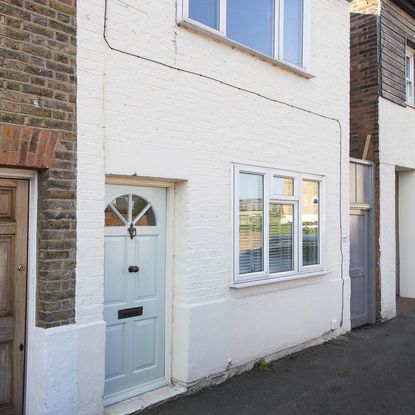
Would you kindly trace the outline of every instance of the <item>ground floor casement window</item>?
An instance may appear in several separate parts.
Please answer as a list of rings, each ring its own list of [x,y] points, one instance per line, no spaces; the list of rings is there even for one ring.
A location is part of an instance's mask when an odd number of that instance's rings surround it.
[[[324,182],[321,176],[269,169],[234,166],[234,283],[278,278],[323,271],[322,255],[323,248],[323,202]]]

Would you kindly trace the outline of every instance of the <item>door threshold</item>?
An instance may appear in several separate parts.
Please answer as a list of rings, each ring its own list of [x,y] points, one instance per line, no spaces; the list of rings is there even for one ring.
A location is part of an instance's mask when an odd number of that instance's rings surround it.
[[[168,385],[142,394],[106,407],[104,409],[104,415],[131,415],[149,408],[163,403],[184,394],[187,389],[181,386],[172,386]]]

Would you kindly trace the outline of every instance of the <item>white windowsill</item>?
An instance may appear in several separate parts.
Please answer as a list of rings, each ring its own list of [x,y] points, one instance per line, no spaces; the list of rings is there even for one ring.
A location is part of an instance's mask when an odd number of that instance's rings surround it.
[[[207,36],[211,36],[220,41],[228,45],[249,53],[252,55],[257,57],[274,65],[285,69],[295,73],[305,78],[310,79],[315,78],[315,75],[311,74],[306,68],[300,67],[285,61],[278,60],[272,57],[270,57],[243,45],[228,38],[222,33],[209,27],[199,23],[196,21],[189,18],[182,19],[176,23],[180,26],[202,33]]]
[[[288,281],[295,280],[304,279],[318,276],[322,276],[326,275],[330,272],[326,270],[322,270],[320,271],[316,271],[307,273],[299,274],[292,275],[283,277],[270,277],[266,279],[259,280],[234,283],[229,287],[233,289],[238,289],[263,285],[272,284]]]

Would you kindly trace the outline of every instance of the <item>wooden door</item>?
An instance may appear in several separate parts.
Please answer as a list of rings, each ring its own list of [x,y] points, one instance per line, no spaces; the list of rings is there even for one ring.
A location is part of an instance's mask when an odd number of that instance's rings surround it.
[[[0,179],[0,415],[21,415],[23,411],[24,364],[26,305],[26,287],[28,210],[28,182],[23,180]]]

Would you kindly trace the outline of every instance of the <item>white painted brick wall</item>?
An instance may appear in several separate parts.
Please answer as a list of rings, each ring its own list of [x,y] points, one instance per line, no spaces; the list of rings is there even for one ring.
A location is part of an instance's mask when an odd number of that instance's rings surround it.
[[[392,318],[396,315],[396,235],[395,231],[396,221],[395,189],[396,177],[396,168],[415,169],[415,145],[413,129],[415,121],[415,109],[411,107],[404,108],[380,97],[379,104],[379,148],[380,170],[380,254],[381,280],[381,315],[384,320]]]
[[[179,72],[112,51],[105,47],[102,35],[103,0],[79,0],[78,117],[79,139],[77,318],[80,323],[102,319],[104,173],[186,180],[176,190],[175,221],[180,224],[175,234],[175,305],[180,309],[181,320],[173,333],[173,376],[186,383],[222,370],[230,355],[236,365],[266,354],[316,338],[329,330],[331,319],[340,319],[341,307],[339,208],[339,130],[335,122],[280,105],[199,77]],[[346,0],[312,0],[310,69],[316,78],[307,79],[205,36],[177,26],[175,22],[175,2],[171,0],[145,1],[109,0],[108,37],[114,47],[207,75],[310,110],[340,119],[343,126],[343,170],[344,174],[343,215],[344,230],[348,232],[349,10]],[[326,241],[325,252],[327,275],[304,281],[289,282],[235,291],[230,290],[232,253],[231,202],[231,163],[256,165],[326,175]],[[348,280],[346,280],[345,328],[349,327]],[[174,351],[180,337],[185,339],[188,352]],[[348,245],[344,243],[345,276],[348,277]],[[188,318],[189,324],[184,328],[183,320]]]
[[[105,182],[103,161],[104,157],[104,143],[103,139],[104,129],[103,97],[104,81],[104,60],[105,48],[98,34],[102,29],[104,14],[102,1],[95,2],[79,1],[78,6],[78,34],[79,42],[77,62],[78,68],[78,146],[77,220],[77,246],[76,319],[77,323],[86,323],[97,320],[102,320],[102,311],[103,289],[102,279],[103,269],[103,233],[104,203],[103,199]]]

